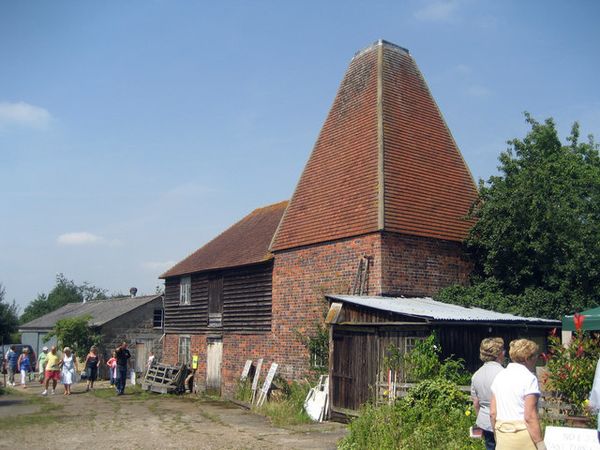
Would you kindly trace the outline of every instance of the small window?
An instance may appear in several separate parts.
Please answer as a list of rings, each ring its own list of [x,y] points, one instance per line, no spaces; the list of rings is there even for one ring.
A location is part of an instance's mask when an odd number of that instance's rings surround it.
[[[182,277],[180,281],[180,305],[191,305],[191,276]]]
[[[407,337],[405,340],[405,352],[407,353],[411,351],[416,347],[417,343],[424,340],[424,338],[420,337]]]
[[[164,314],[162,308],[156,308],[158,309],[154,309],[153,318],[153,327],[156,328],[162,328],[163,326],[163,320]]]
[[[190,365],[191,361],[191,338],[188,336],[180,336],[179,341],[178,362],[181,364],[185,364]]]

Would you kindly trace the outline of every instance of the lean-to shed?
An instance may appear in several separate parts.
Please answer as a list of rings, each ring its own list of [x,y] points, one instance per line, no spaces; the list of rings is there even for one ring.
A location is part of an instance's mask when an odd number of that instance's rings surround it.
[[[327,319],[330,329],[330,352],[329,365],[331,406],[333,414],[346,414],[348,410],[356,410],[363,404],[376,396],[379,387],[387,380],[388,370],[383,363],[386,350],[393,344],[403,352],[410,351],[418,341],[435,332],[441,345],[442,359],[451,355],[464,359],[468,371],[474,371],[480,366],[479,355],[479,344],[484,337],[503,337],[506,343],[518,338],[526,338],[536,341],[544,350],[549,329],[560,326],[561,321],[511,315],[477,308],[470,308],[439,302],[429,298],[380,297],[372,296],[326,295],[331,305]]]

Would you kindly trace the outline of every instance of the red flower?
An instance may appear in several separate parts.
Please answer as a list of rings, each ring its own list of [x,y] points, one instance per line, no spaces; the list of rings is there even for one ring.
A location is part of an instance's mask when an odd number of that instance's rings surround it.
[[[581,356],[584,352],[583,344],[582,346],[581,343],[578,347],[576,354],[577,357],[581,357]]]
[[[576,331],[580,331],[582,329],[583,323],[586,317],[578,313],[575,313],[573,317],[573,320],[575,325]]]
[[[549,359],[549,355],[545,353],[541,353],[540,356],[544,361],[546,363],[547,363]]]
[[[557,329],[556,327],[552,329],[550,333],[550,335],[555,337],[557,334]]]

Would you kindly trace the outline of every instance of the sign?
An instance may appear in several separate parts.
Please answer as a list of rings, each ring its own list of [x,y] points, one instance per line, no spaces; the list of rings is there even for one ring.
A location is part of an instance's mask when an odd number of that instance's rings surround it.
[[[252,360],[248,359],[250,360],[247,360],[243,369],[240,380],[244,382],[247,378],[252,364]]]
[[[199,358],[198,355],[193,355],[192,360],[192,369],[196,370],[197,368],[198,370],[198,362]]]
[[[268,392],[272,383],[274,377],[278,367],[277,363],[273,362],[264,381],[263,386],[259,395],[257,402],[257,406],[262,406],[267,398]]]
[[[594,429],[589,429],[562,427],[547,426],[545,432],[544,441],[548,450],[600,450],[600,445],[598,441],[598,432]]]

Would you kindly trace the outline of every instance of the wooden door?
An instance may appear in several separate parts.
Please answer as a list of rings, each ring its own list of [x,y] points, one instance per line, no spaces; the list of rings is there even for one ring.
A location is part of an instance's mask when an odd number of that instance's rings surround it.
[[[145,367],[147,358],[148,357],[146,344],[142,342],[137,342],[135,349],[135,371],[139,373],[145,371]]]
[[[370,331],[333,330],[332,372],[331,388],[332,396],[332,407],[336,408],[356,410],[374,396],[377,380],[377,362],[378,358],[377,343],[377,338],[374,332]]]
[[[209,339],[207,347],[206,380],[206,391],[212,393],[220,395],[221,390],[221,376],[222,356],[223,344],[220,338]]]

